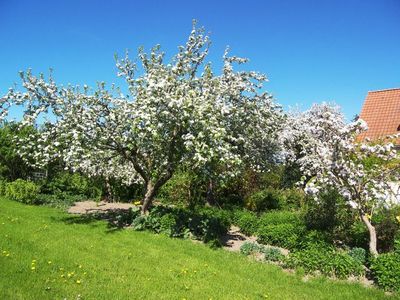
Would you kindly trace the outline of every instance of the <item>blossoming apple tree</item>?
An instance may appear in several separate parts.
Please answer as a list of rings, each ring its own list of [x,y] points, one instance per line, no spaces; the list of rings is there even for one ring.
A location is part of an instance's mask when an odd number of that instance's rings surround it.
[[[400,180],[399,173],[400,166],[397,154],[392,143],[387,141],[381,144],[373,144],[366,141],[359,142],[356,137],[363,131],[367,129],[366,123],[362,120],[346,124],[342,115],[337,107],[326,104],[315,105],[308,111],[289,118],[287,129],[284,135],[284,141],[286,145],[288,159],[295,162],[299,165],[303,175],[302,182],[306,192],[311,195],[317,200],[320,192],[329,188],[334,188],[346,199],[350,207],[356,210],[369,232],[369,250],[372,255],[377,255],[377,239],[375,229],[371,222],[371,217],[378,206],[383,205],[390,205],[389,200],[393,191],[390,183],[395,180]]]
[[[21,155],[34,161],[37,167],[42,167],[54,159],[62,159],[68,168],[88,174],[119,178],[128,183],[139,182],[143,184],[145,193],[142,203],[142,213],[146,213],[160,187],[170,179],[177,167],[184,164],[198,169],[215,160],[224,166],[224,171],[231,175],[241,163],[246,162],[259,168],[276,147],[276,129],[281,118],[280,109],[274,103],[269,95],[261,90],[266,77],[256,72],[233,70],[234,64],[247,63],[246,59],[229,56],[227,51],[223,57],[223,68],[221,74],[215,76],[210,64],[205,64],[210,42],[204,30],[194,27],[185,45],[179,47],[178,52],[170,62],[165,62],[164,54],[157,45],[148,54],[139,48],[138,63],[129,58],[128,54],[122,59],[117,59],[118,76],[125,80],[130,95],[123,95],[118,88],[109,88],[101,81],[96,88],[57,85],[52,76],[47,79],[42,75],[34,76],[31,71],[21,72],[22,84],[26,91],[10,90],[0,103],[1,117],[5,117],[10,105],[19,105],[24,107],[23,125],[41,125],[36,134],[19,141]]]

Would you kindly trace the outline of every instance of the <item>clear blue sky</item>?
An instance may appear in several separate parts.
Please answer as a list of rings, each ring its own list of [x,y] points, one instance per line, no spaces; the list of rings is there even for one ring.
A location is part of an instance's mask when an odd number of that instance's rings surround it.
[[[340,105],[348,118],[359,112],[367,91],[372,90],[400,87],[400,0],[330,0],[302,1],[292,0],[256,1],[250,0],[212,1],[208,0],[198,1],[76,1],[25,1],[0,0],[0,94],[4,94],[14,82],[19,82],[18,71],[31,67],[34,72],[47,72],[49,67],[54,68],[54,76],[59,83],[92,84],[98,81],[115,82],[114,53],[123,54],[126,48],[131,49],[133,55],[140,44],[146,47],[159,43],[167,53],[174,54],[177,45],[183,43],[191,29],[191,20],[195,19],[210,32],[213,43],[209,59],[218,67],[225,46],[230,45],[233,54],[250,58],[250,68],[266,73],[271,82],[265,87],[284,106],[299,104],[305,109],[313,102],[334,101]]]

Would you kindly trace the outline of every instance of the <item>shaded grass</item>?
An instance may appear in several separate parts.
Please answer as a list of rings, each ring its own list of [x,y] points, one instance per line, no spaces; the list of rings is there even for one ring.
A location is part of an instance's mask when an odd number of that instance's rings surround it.
[[[382,291],[344,282],[335,282],[322,278],[303,282],[299,277],[285,273],[276,266],[254,262],[238,254],[221,250],[213,250],[201,244],[196,244],[188,240],[171,239],[165,236],[127,230],[111,231],[106,222],[94,219],[69,216],[65,213],[52,208],[29,206],[0,198],[0,299],[171,299],[383,299],[395,298],[385,296]]]

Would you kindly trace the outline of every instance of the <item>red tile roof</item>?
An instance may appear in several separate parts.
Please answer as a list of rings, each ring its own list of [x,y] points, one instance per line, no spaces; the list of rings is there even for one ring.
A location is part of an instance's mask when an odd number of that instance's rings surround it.
[[[367,122],[368,130],[358,137],[360,140],[368,137],[372,140],[376,140],[389,135],[400,133],[400,88],[374,91],[369,91],[365,101],[360,116],[360,118]]]

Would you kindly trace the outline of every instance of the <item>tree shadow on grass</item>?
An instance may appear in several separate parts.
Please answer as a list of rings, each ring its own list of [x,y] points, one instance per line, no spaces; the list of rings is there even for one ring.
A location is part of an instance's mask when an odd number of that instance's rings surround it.
[[[60,218],[59,220],[68,225],[77,224],[85,224],[90,225],[96,227],[101,225],[100,221],[107,221],[107,233],[112,233],[123,229],[130,226],[133,220],[137,215],[137,213],[133,212],[132,209],[110,209],[110,210],[99,212],[88,212],[85,214],[76,215],[72,215]]]

